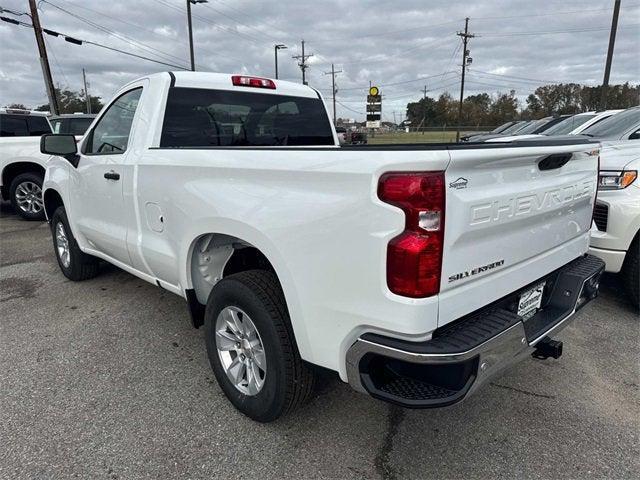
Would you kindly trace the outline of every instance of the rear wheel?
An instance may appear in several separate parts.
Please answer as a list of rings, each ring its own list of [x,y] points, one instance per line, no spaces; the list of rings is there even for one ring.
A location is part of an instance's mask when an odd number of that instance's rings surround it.
[[[98,259],[81,251],[71,231],[64,207],[60,206],[55,211],[51,219],[51,226],[54,249],[59,266],[64,275],[71,280],[76,281],[80,281],[92,278],[98,275],[99,267],[99,263]]]
[[[45,220],[44,204],[42,194],[43,175],[32,172],[28,172],[16,176],[10,184],[10,198],[14,211],[26,220]]]
[[[622,275],[624,286],[631,301],[638,309],[640,306],[640,263],[639,256],[640,242],[637,236],[626,255],[622,270]]]
[[[283,293],[277,278],[273,273],[259,270],[251,270],[226,277],[217,284],[210,293],[205,312],[205,336],[208,355],[213,371],[222,390],[236,408],[254,420],[261,422],[270,422],[293,410],[305,402],[313,389],[315,374],[301,359],[295,342]]]

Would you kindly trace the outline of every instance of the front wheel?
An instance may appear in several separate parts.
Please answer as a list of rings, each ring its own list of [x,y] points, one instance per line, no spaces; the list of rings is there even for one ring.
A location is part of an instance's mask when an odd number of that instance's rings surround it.
[[[63,274],[72,281],[80,281],[95,277],[99,271],[99,263],[98,259],[81,251],[71,231],[64,207],[60,206],[55,211],[51,219],[51,226],[54,249],[59,266]]]
[[[251,270],[226,277],[214,286],[209,296],[205,313],[205,337],[209,360],[219,385],[234,406],[244,414],[259,422],[270,422],[300,406],[309,396],[313,388],[315,377],[314,373],[301,359],[295,342],[283,293],[277,278],[273,273],[259,270]]]
[[[45,220],[44,204],[42,194],[43,175],[32,172],[28,172],[16,176],[11,182],[9,190],[11,203],[15,212],[23,218],[27,220]]]

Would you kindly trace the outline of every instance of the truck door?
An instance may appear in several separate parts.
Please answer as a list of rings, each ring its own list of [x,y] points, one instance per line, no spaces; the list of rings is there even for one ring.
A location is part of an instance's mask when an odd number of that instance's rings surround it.
[[[123,192],[123,188],[131,169],[126,165],[127,150],[138,105],[143,89],[139,86],[131,89],[119,96],[109,105],[91,130],[87,134],[82,146],[78,165],[72,174],[73,183],[71,187],[71,206],[77,232],[86,242],[88,247],[103,253],[116,260],[130,264],[130,260],[126,243],[127,225]]]

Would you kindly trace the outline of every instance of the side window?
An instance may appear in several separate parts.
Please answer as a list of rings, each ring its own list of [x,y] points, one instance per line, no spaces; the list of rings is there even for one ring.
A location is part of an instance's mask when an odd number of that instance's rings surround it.
[[[4,137],[23,136],[29,136],[27,125],[26,118],[22,116],[8,115],[4,114],[0,116],[0,136]]]
[[[84,154],[118,154],[122,153],[126,150],[133,120],[138,103],[142,92],[142,88],[137,88],[122,95],[108,107],[108,109],[98,122],[90,134],[85,145]]]
[[[51,129],[49,124],[46,118],[42,116],[31,116],[27,119],[29,130],[29,136],[39,136],[51,133]]]

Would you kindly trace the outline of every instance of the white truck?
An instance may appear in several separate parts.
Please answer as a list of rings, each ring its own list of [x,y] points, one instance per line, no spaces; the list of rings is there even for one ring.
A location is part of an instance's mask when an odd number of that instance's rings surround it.
[[[631,301],[636,307],[640,307],[640,181],[637,176],[640,169],[640,140],[625,140],[627,141],[604,142],[601,155],[599,187],[592,228],[590,253],[605,260],[607,272],[619,273],[628,296]]]
[[[337,372],[342,380],[373,397],[404,406],[422,408],[445,406],[462,400],[512,363],[529,355],[559,358],[563,344],[551,339],[597,292],[604,261],[586,254],[596,190],[599,144],[583,138],[555,143],[399,145],[340,147],[320,93],[305,85],[242,75],[180,72],[153,74],[127,84],[101,112],[77,148],[73,135],[44,135],[41,151],[57,156],[49,160],[44,187],[44,201],[58,262],[63,274],[76,282],[98,275],[100,258],[186,299],[194,327],[203,325],[209,360],[222,391],[241,412],[258,421],[270,422],[301,404],[311,393],[318,366]]]
[[[0,108],[0,194],[3,200],[10,200],[14,210],[17,214],[28,220],[44,220],[45,216],[42,198],[42,185],[48,156],[40,153],[40,135],[53,132],[45,113],[11,108]]]

